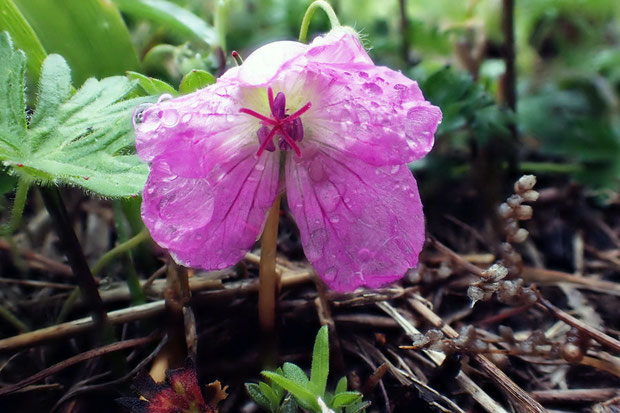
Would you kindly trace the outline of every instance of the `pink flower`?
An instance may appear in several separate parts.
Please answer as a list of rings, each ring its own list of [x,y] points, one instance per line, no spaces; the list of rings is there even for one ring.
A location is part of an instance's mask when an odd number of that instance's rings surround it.
[[[142,216],[155,242],[169,250],[175,259],[183,265],[208,269],[221,269],[239,262],[261,233],[268,212],[279,192],[285,189],[289,207],[299,227],[305,254],[323,280],[336,291],[350,291],[361,285],[376,287],[402,277],[408,268],[416,266],[424,240],[424,219],[416,182],[406,164],[424,156],[432,147],[441,112],[425,100],[417,84],[397,71],[374,65],[352,29],[338,28],[308,45],[289,41],[271,42],[252,53],[241,66],[230,69],[213,85],[186,96],[160,102],[143,111],[141,123],[136,126],[138,154],[152,165],[143,198]]]

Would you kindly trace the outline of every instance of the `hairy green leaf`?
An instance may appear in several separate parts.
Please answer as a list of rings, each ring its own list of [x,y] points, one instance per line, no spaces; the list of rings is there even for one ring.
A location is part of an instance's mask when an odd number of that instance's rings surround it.
[[[2,32],[0,35],[0,154],[4,153],[9,154],[16,155],[20,153],[20,147],[21,143],[24,139],[26,127],[26,118],[24,110],[25,105],[24,88],[24,78],[26,62],[26,57],[21,50],[16,50],[8,33]]]
[[[335,394],[337,394],[347,391],[348,381],[346,376],[343,376],[338,382],[335,390]]]
[[[328,326],[322,326],[317,334],[315,341],[312,359],[311,374],[310,379],[311,385],[315,388],[317,395],[324,396],[329,370],[329,351]]]
[[[317,395],[316,395],[306,387],[291,379],[278,374],[274,372],[264,371],[261,374],[270,379],[284,388],[292,394],[302,408],[314,411],[320,410],[317,400]]]
[[[25,57],[23,53],[14,49],[7,33],[0,35],[0,161],[44,184],[58,183],[78,186],[104,196],[123,197],[137,194],[142,190],[148,174],[148,166],[134,154],[134,136],[131,115],[135,107],[146,99],[127,99],[133,92],[135,84],[124,77],[110,77],[99,81],[93,78],[87,80],[77,92],[72,95],[70,70],[64,59],[57,55],[50,55],[44,62],[41,74],[37,107],[27,129],[24,108],[24,77]]]
[[[282,370],[283,370],[283,374],[286,378],[290,379],[299,384],[303,386],[308,387],[309,381],[304,371],[298,366],[292,363],[284,363]]]
[[[262,393],[260,388],[258,384],[254,383],[246,383],[245,386],[248,393],[255,402],[262,407],[273,413],[275,413],[277,410],[274,409],[269,398]]]

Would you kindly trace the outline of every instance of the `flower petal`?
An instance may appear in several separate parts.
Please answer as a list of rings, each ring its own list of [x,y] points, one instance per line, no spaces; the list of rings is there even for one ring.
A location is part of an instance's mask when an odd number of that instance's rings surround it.
[[[442,117],[440,109],[425,100],[416,82],[389,68],[370,65],[334,65],[309,63],[303,72],[293,72],[298,80],[294,83],[289,82],[292,91],[287,91],[287,97],[303,93],[304,99],[312,103],[312,107],[304,116],[303,122],[307,133],[305,138],[363,160],[375,166],[404,164],[420,158],[430,151],[434,142],[434,134]],[[286,84],[286,76],[281,83]]]
[[[406,165],[374,167],[360,160],[321,146],[317,146],[312,150],[306,150],[300,160],[289,156],[286,166],[286,179],[288,204],[300,230],[304,250],[308,259],[328,286],[338,291],[350,291],[362,285],[376,287],[401,278],[408,268],[415,266],[424,241],[424,222],[421,203],[415,180]]]
[[[181,142],[192,142],[203,146],[216,147],[230,140],[239,144],[254,143],[256,136],[248,132],[258,124],[246,115],[239,113],[240,102],[257,92],[224,82],[221,82],[187,95],[157,103],[146,108],[141,114],[142,119],[140,123],[136,125],[136,145],[139,156],[149,163],[158,156],[177,146]]]
[[[279,171],[279,154],[267,152],[256,158],[259,142],[256,132],[260,126],[258,120],[238,112],[242,102],[260,100],[261,96],[255,89],[246,89],[222,83],[182,98],[160,103],[147,110],[143,121],[137,129],[138,151],[141,156],[152,163],[151,170],[143,195],[142,216],[155,242],[169,250],[178,262],[188,266],[208,269],[225,268],[239,261],[259,236],[268,211],[276,197]],[[157,127],[140,128],[151,121],[151,117],[157,118]],[[176,117],[176,122],[166,122],[167,116]]]
[[[366,52],[358,37],[357,33],[352,28],[342,26],[332,30],[325,35],[316,37],[310,45],[304,57],[309,61],[320,63],[339,64],[374,64]]]
[[[279,168],[279,154],[266,152],[257,158],[255,146],[230,153],[208,153],[210,167],[205,168],[204,158],[185,146],[176,151],[157,158],[153,163],[144,193],[142,208],[142,216],[154,240],[161,246],[169,249],[176,261],[186,266],[208,269],[223,269],[240,261],[256,240],[262,230],[267,214],[277,195]],[[181,163],[185,166],[182,170],[175,167]]]
[[[241,66],[235,67],[228,70],[221,78],[227,81],[236,82],[242,85],[259,87],[268,85],[294,60],[305,53],[308,47],[307,45],[297,42],[289,41],[280,41],[270,43],[257,49],[246,58]]]

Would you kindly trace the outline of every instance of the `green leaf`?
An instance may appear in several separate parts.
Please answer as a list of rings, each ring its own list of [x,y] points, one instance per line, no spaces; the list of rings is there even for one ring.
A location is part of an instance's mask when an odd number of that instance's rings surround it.
[[[61,184],[76,185],[104,196],[123,197],[134,195],[142,190],[148,174],[148,166],[134,154],[134,135],[131,117],[134,107],[148,99],[125,99],[133,93],[134,84],[124,77],[110,77],[100,81],[91,78],[71,97],[70,69],[63,58],[57,55],[51,55],[45,60],[41,74],[37,107],[31,119],[30,128],[26,128],[23,81],[25,57],[21,51],[15,51],[8,36],[5,32],[0,38],[0,161],[27,176],[44,184]]]
[[[2,32],[0,35],[0,154],[4,153],[9,154],[16,155],[20,153],[20,147],[25,135],[26,129],[26,118],[24,110],[25,106],[24,87],[24,78],[26,62],[26,58],[24,54],[21,50],[15,50],[11,39],[8,33]]]
[[[137,80],[140,87],[149,95],[160,95],[166,93],[176,96],[178,93],[172,86],[165,82],[158,79],[152,78],[136,72],[128,71],[126,74],[129,79],[133,80]]]
[[[277,397],[276,393],[273,390],[269,385],[263,382],[259,382],[259,387],[262,394],[269,399],[271,405],[273,410],[277,410],[280,404],[281,399]]]
[[[0,0],[0,31],[7,30],[15,41],[16,47],[26,52],[28,57],[27,64],[28,71],[34,80],[38,81],[40,74],[42,64],[46,56],[46,53],[39,39],[30,25],[21,13],[12,0]]]
[[[215,83],[216,80],[215,77],[208,72],[202,70],[198,70],[194,69],[183,77],[179,86],[179,90],[181,94],[187,94]]]
[[[34,30],[47,52],[60,54],[67,60],[72,70],[74,84],[81,85],[87,78],[94,77],[101,78],[113,75],[122,75],[128,70],[138,70],[140,64],[126,26],[114,4],[105,0],[14,0],[16,5]]]
[[[273,407],[269,398],[268,398],[262,393],[258,384],[252,383],[245,383],[246,390],[253,400],[260,406],[264,408],[273,413],[278,412]]]
[[[264,371],[261,374],[278,384],[291,393],[302,408],[314,411],[319,411],[319,406],[317,400],[318,396],[316,395],[306,387],[291,379],[278,374],[274,372]]]
[[[323,396],[325,392],[329,370],[329,351],[328,326],[322,326],[317,334],[315,341],[312,359],[310,382],[317,392],[318,395]]]
[[[143,18],[152,21],[170,29],[184,36],[191,36],[209,45],[213,44],[216,38],[215,30],[203,20],[188,10],[178,5],[168,1],[162,0],[113,0],[122,12],[137,18]]]
[[[303,386],[308,387],[309,385],[309,381],[304,371],[298,366],[292,363],[286,362],[283,366],[283,374],[286,378],[290,379],[299,384]]]
[[[336,409],[347,406],[354,403],[362,398],[361,393],[357,392],[343,392],[336,394],[332,400],[331,407]]]
[[[338,382],[335,390],[335,394],[338,394],[346,391],[348,386],[348,381],[346,376],[343,376]]]

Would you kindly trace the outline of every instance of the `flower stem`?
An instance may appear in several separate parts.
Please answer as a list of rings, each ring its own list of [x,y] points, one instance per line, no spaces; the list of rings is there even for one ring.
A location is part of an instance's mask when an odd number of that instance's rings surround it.
[[[144,229],[133,237],[122,243],[113,248],[104,254],[93,266],[91,271],[93,276],[97,276],[105,267],[109,262],[118,256],[132,249],[149,238],[148,230]]]
[[[305,42],[306,40],[309,25],[312,17],[317,8],[321,8],[327,15],[330,21],[332,29],[341,25],[331,5],[323,0],[317,0],[310,4],[303,18],[301,25],[299,37],[299,42]]]
[[[267,367],[275,366],[276,356],[275,315],[277,299],[277,294],[279,287],[279,275],[276,271],[276,255],[280,204],[281,196],[278,196],[275,201],[269,212],[263,233],[261,239],[261,252],[259,268],[259,280],[258,303],[259,321],[262,334],[261,333],[262,352],[264,363]]]
[[[26,179],[20,177],[18,180],[15,198],[11,215],[10,219],[6,226],[0,230],[1,234],[4,235],[10,236],[15,230],[18,227],[22,217],[26,202],[27,198],[28,191],[30,186],[30,182]]]

